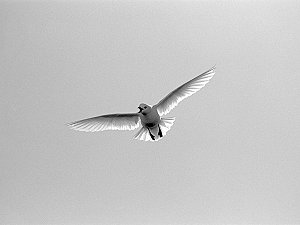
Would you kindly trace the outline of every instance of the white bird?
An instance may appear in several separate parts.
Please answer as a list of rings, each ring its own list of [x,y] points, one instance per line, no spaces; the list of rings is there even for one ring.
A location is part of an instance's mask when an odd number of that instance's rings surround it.
[[[166,118],[161,116],[168,113],[184,99],[190,96],[198,91],[208,83],[215,73],[215,66],[209,70],[201,74],[180,86],[171,92],[154,106],[152,106],[142,103],[138,106],[139,112],[135,113],[112,114],[104,115],[68,123],[67,125],[72,129],[80,131],[93,132],[107,130],[132,130],[139,127],[139,122],[141,122],[142,127],[133,138],[146,141],[156,141],[161,139],[169,131],[175,120],[175,117]]]

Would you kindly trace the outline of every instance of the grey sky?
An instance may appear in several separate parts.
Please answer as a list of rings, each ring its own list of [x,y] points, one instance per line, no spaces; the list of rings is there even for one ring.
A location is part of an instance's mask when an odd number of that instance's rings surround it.
[[[84,224],[229,224],[300,224],[300,146],[299,133],[300,9],[299,1],[189,1],[173,2],[129,1],[77,2],[73,1],[57,2],[16,2],[1,1],[0,6],[0,92],[1,96],[0,189],[0,224]],[[216,76],[201,91],[180,103],[169,115],[177,117],[174,126],[160,142],[150,143],[132,140],[135,132],[109,131],[94,133],[77,132],[67,128],[64,124],[76,120],[108,113],[127,112],[137,112],[139,103],[154,104],[176,87],[217,64]]]

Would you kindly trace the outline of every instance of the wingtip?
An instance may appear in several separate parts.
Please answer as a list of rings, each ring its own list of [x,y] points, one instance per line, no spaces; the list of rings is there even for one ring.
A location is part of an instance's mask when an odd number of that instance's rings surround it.
[[[63,124],[68,127],[72,127],[73,123],[74,122],[70,122]]]
[[[215,70],[216,68],[216,64],[214,64],[214,66],[209,70]]]
[[[213,74],[213,75],[217,72],[215,71],[216,69],[216,63],[212,68],[205,72],[205,74]]]
[[[74,127],[74,122],[71,122],[63,124],[70,129],[75,130],[76,130],[76,127]]]

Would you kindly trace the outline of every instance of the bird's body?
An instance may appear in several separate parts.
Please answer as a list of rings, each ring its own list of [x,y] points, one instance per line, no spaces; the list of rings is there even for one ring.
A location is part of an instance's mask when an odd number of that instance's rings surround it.
[[[150,106],[145,104],[141,104],[138,108],[141,110],[138,114],[140,118],[142,127],[140,131],[146,134],[149,132],[149,135],[152,140],[158,140],[163,137],[166,132],[165,129],[164,131],[165,126],[163,122],[164,118],[161,118],[155,106],[153,107]],[[147,135],[145,135],[146,139]]]
[[[73,122],[68,124],[70,128],[81,131],[92,132],[106,130],[132,130],[138,127],[139,120],[141,123],[142,127],[134,137],[136,139],[147,141],[156,141],[161,139],[173,125],[175,118],[166,118],[161,116],[168,113],[179,103],[179,102],[198,91],[215,75],[214,66],[213,68],[198,76],[182,85],[170,93],[157,104],[153,106],[148,105],[143,103],[139,105],[139,112],[137,113],[109,114]]]
[[[161,119],[156,109],[155,108],[151,108],[151,106],[146,106],[149,107],[151,109],[149,113],[144,113],[142,110],[139,114],[141,122],[142,127],[147,129],[150,133],[150,137],[157,136],[158,138],[159,128],[160,127],[158,127],[161,120]]]

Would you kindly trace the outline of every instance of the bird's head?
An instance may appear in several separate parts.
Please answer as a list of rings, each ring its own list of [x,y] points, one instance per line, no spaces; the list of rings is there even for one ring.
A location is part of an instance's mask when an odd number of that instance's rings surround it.
[[[149,113],[151,110],[151,106],[147,105],[148,104],[141,103],[138,108],[139,110],[138,114],[139,113],[145,114],[144,115]]]

